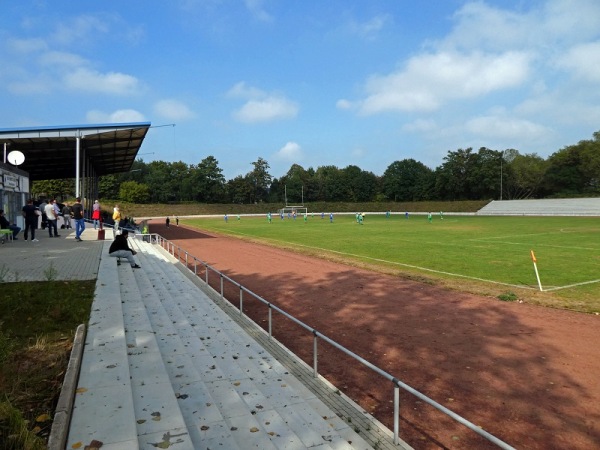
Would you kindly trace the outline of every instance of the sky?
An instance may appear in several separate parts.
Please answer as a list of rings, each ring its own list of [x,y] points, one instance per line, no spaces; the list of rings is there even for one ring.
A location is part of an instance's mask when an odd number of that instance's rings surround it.
[[[326,0],[126,0],[81,1],[51,0],[0,1],[0,128],[141,122],[152,122],[138,159],[198,164],[205,158],[214,155],[227,181],[251,171],[258,157],[268,161],[272,177],[283,177],[294,163],[307,168],[354,165],[380,176],[395,161],[412,158],[435,170],[449,151],[468,148],[516,149],[523,154],[535,153],[545,158],[564,147],[592,137],[600,128],[600,0]]]

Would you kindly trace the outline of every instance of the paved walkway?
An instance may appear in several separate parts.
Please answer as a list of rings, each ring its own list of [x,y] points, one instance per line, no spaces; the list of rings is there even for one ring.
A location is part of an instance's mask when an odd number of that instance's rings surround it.
[[[73,229],[59,230],[59,238],[50,238],[47,231],[39,229],[35,232],[38,242],[24,241],[23,232],[19,233],[18,240],[10,241],[0,245],[0,278],[3,274],[3,281],[29,281],[62,280],[91,280],[97,277],[101,251],[103,246],[103,241],[98,241],[98,233],[90,225],[83,233],[81,242],[75,241],[75,233]],[[106,229],[106,237],[112,240],[112,231]]]

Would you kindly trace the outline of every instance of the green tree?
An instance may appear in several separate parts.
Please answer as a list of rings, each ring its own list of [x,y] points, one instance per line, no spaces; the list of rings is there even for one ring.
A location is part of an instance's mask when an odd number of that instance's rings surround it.
[[[174,181],[171,177],[170,163],[162,161],[154,161],[148,164],[148,174],[146,178],[150,193],[150,201],[153,203],[165,203],[175,200],[175,193],[173,186]]]
[[[255,190],[254,179],[247,175],[245,176],[239,175],[226,183],[230,202],[236,204],[253,203],[255,196]]]
[[[472,155],[472,163],[467,174],[468,188],[468,199],[492,199],[499,198],[500,192],[500,179],[502,175],[502,152],[481,147],[477,153]]]
[[[38,180],[33,182],[31,188],[31,192],[34,197],[38,197],[43,196],[47,198],[55,198],[62,201],[70,197],[75,197],[75,179],[55,179],[53,180]]]
[[[429,199],[432,186],[434,180],[433,175],[433,171],[423,164],[413,159],[405,159],[401,161],[396,161],[387,168],[382,177],[382,191],[386,198],[396,201],[420,201]]]
[[[282,189],[284,190],[284,201],[291,205],[300,205],[306,198],[307,200],[308,189],[310,185],[310,173],[306,171],[303,167],[297,164],[293,164],[288,171],[285,176],[280,179],[279,183],[283,185]]]
[[[376,176],[371,172],[361,170],[358,166],[350,165],[343,169],[342,170],[342,179],[344,183],[345,197],[343,200],[347,201],[356,202],[372,201],[375,200],[377,190],[378,180]]]
[[[117,199],[119,196],[119,189],[120,183],[117,179],[117,175],[112,174],[99,177],[98,184],[98,188],[99,192],[98,194],[100,198],[113,199]]]
[[[343,171],[335,166],[329,165],[331,166],[322,166],[317,168],[314,178],[315,179],[318,192],[316,197],[320,201],[343,201],[346,197],[346,191]]]
[[[192,173],[193,185],[195,190],[194,195],[195,200],[208,203],[214,203],[224,201],[225,197],[225,179],[222,173],[222,169],[219,167],[218,162],[213,156],[208,156],[201,161]]]
[[[248,180],[254,188],[251,200],[254,203],[256,203],[268,200],[269,192],[269,188],[272,180],[272,176],[269,172],[270,167],[267,161],[260,157],[259,157],[257,161],[252,163],[254,169],[249,173],[247,175]]]
[[[146,203],[150,197],[149,193],[149,189],[147,185],[139,183],[135,181],[124,181],[120,186],[119,198],[123,201],[133,203]]]
[[[548,166],[548,161],[534,153],[522,155],[516,150],[509,149],[504,152],[503,179],[503,199],[521,199],[534,198],[538,196],[543,179]]]
[[[460,200],[469,199],[469,191],[467,177],[473,162],[472,147],[465,149],[459,149],[456,151],[449,151],[444,158],[444,163],[436,169],[436,181],[435,188],[439,199],[446,200]]]

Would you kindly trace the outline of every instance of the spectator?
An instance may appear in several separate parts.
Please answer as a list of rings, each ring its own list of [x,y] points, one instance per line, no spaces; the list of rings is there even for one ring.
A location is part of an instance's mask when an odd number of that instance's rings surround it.
[[[67,229],[73,228],[71,226],[71,208],[67,202],[63,207],[61,212],[62,212],[64,223],[64,228]]]
[[[53,200],[45,206],[45,211],[47,219],[47,224],[49,233],[49,237],[59,237],[57,230],[57,214],[55,210],[55,200]],[[52,234],[54,229],[54,235]]]
[[[93,207],[92,218],[94,227],[94,231],[100,227],[101,213],[101,205],[100,205],[98,200],[95,200]]]
[[[13,239],[18,239],[17,236],[21,229],[20,227],[19,227],[15,224],[10,224],[10,223],[7,219],[4,214],[4,210],[0,210],[0,228],[3,229],[10,229],[13,233]]]
[[[85,222],[83,214],[83,207],[80,197],[77,197],[75,202],[72,207],[73,217],[75,221],[75,228],[76,232],[75,241],[82,242],[81,235],[85,229]]]
[[[29,199],[26,204],[22,209],[22,214],[25,220],[24,238],[26,242],[28,238],[28,232],[32,233],[31,234],[31,242],[38,242],[38,239],[35,238],[35,231],[37,227],[38,221],[38,217],[42,214],[39,210],[33,203],[33,199]]]
[[[137,253],[130,248],[127,241],[128,235],[128,230],[124,228],[120,234],[116,235],[114,240],[109,249],[109,256],[119,258],[126,258],[129,262],[132,268],[141,268],[135,261],[133,256]],[[119,259],[116,264],[120,264]]]

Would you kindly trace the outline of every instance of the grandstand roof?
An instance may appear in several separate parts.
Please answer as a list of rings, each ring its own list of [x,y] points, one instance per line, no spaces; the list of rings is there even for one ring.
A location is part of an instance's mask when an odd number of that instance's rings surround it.
[[[31,180],[75,178],[77,157],[76,144],[77,138],[80,137],[80,161],[98,176],[129,171],[133,163],[151,124],[148,122],[134,123],[55,126],[27,128],[0,129],[0,151],[8,153],[14,150],[20,150],[25,156],[25,162],[18,168],[29,173]],[[3,162],[7,156],[3,155]]]

